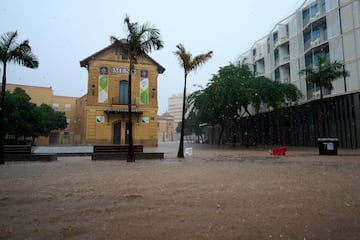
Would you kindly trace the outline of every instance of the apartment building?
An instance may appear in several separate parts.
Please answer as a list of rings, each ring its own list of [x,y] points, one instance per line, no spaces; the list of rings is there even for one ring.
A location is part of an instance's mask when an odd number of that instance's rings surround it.
[[[345,69],[350,73],[350,77],[340,78],[333,82],[334,90],[323,92],[324,96],[330,96],[339,95],[351,92],[356,92],[360,90],[360,0],[307,0],[292,14],[275,25],[271,32],[254,43],[250,49],[237,58],[237,64],[247,63],[254,72],[259,76],[264,76],[283,83],[291,83],[297,86],[301,91],[304,97],[303,101],[319,98],[319,87],[311,83],[306,83],[305,76],[298,73],[303,69],[310,65],[316,64],[318,59],[319,54],[326,56],[331,62],[336,60],[345,64]]]
[[[174,126],[173,124],[174,129],[174,131],[180,122],[181,122],[182,118],[182,112],[183,98],[183,94],[174,94],[169,97],[168,98],[168,111],[171,116],[173,116],[174,120]]]

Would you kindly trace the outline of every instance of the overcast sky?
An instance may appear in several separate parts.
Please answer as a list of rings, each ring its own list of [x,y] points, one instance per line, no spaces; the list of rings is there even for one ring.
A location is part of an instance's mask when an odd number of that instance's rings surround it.
[[[183,72],[176,58],[173,53],[178,43],[182,43],[188,51],[195,55],[213,50],[214,54],[212,59],[194,73],[190,74],[188,80],[188,93],[198,89],[194,84],[205,86],[212,75],[217,73],[219,68],[228,64],[233,61],[242,53],[249,49],[255,41],[271,31],[275,24],[291,14],[302,4],[304,0],[256,0],[252,1],[234,0],[211,1],[207,0],[184,0],[180,1],[162,0],[142,0],[134,1],[104,0],[100,1],[86,0],[62,0],[58,1],[40,0],[2,0],[0,7],[0,34],[12,31],[18,31],[18,41],[29,39],[33,51],[39,59],[40,65],[38,69],[34,70],[24,68],[12,64],[8,65],[7,79],[9,83],[52,87],[55,95],[72,96],[79,97],[87,93],[87,70],[80,67],[79,61],[87,57],[110,44],[110,36],[126,37],[123,19],[127,14],[132,22],[151,23],[159,29],[164,43],[164,48],[158,51],[153,52],[149,55],[166,68],[165,72],[159,75],[158,82],[159,114],[164,113],[168,107],[168,97],[174,94],[182,93],[183,87]]]

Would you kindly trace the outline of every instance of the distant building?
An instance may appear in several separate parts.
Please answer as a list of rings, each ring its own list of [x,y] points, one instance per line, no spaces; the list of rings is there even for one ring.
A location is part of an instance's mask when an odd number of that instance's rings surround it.
[[[174,94],[168,98],[168,113],[172,116],[174,117],[174,131],[178,125],[178,123],[180,123],[182,119],[182,112],[183,98],[183,94]]]
[[[164,142],[173,141],[174,139],[174,117],[167,112],[165,112],[165,113],[159,116],[158,117],[158,141]]]
[[[276,24],[272,31],[254,43],[252,47],[237,59],[237,64],[247,63],[254,72],[259,76],[264,76],[283,83],[292,83],[301,91],[304,97],[303,101],[319,98],[320,94],[319,87],[312,83],[306,83],[304,75],[299,74],[300,70],[317,63],[319,54],[323,55],[331,61],[337,60],[345,64],[345,69],[351,73],[349,77],[336,79],[333,83],[334,89],[324,91],[324,96],[332,96],[360,90],[360,0],[309,0],[304,2],[303,5],[288,17]]]
[[[55,111],[64,112],[66,116],[68,125],[66,129],[62,130],[54,130],[51,132],[49,137],[41,137],[37,138],[35,142],[37,145],[60,144],[75,144],[80,143],[80,138],[77,132],[75,113],[76,113],[76,97],[61,96],[57,96],[53,94],[53,89],[50,87],[41,87],[37,86],[23,85],[7,83],[5,88],[11,92],[16,88],[20,88],[24,90],[31,98],[31,102],[37,105],[46,104],[52,107]]]

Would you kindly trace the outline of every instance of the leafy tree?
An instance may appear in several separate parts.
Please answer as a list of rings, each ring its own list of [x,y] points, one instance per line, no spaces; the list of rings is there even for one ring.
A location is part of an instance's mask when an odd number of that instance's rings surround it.
[[[314,65],[315,66],[311,65],[300,71],[301,74],[306,74],[305,78],[307,82],[313,83],[320,88],[320,95],[321,115],[322,127],[324,135],[328,135],[328,128],[326,122],[327,122],[326,117],[326,112],[324,103],[323,98],[323,89],[333,90],[332,82],[336,79],[340,77],[344,77],[349,76],[349,72],[345,70],[344,65],[336,61],[330,62],[325,56],[321,55],[317,55],[318,62]]]
[[[32,53],[30,45],[28,39],[19,44],[16,42],[17,36],[17,32],[9,32],[2,35],[0,39],[0,60],[3,66],[2,87],[0,99],[0,164],[4,164],[3,150],[4,140],[4,126],[3,122],[4,116],[5,98],[6,82],[6,77],[7,63],[13,62],[26,67],[31,68],[37,68],[39,64],[36,56]]]
[[[256,115],[260,110],[260,106],[277,109],[286,103],[296,102],[301,96],[300,92],[293,84],[284,84],[262,77],[255,77],[246,64],[236,66],[232,64],[220,68],[217,74],[214,74],[207,87],[192,97],[194,102],[192,111],[197,113],[197,119],[201,121],[213,124],[217,124],[221,127],[220,136],[217,143],[220,144],[224,128],[228,126],[232,126],[233,134],[233,144],[235,144],[236,138],[236,128],[241,118],[253,115],[250,107],[254,108]],[[255,127],[249,123],[247,127],[247,132]]]
[[[184,158],[184,137],[185,117],[185,103],[186,93],[187,77],[190,72],[196,69],[202,65],[212,57],[213,53],[212,51],[208,51],[210,52],[204,54],[200,54],[194,57],[192,55],[190,52],[186,51],[185,47],[181,44],[177,44],[179,45],[175,46],[179,49],[173,53],[177,56],[177,57],[181,66],[182,66],[184,73],[184,83],[183,98],[182,115],[181,128],[180,141],[179,148],[177,156],[179,158]]]
[[[127,28],[127,37],[125,41],[127,47],[128,53],[130,59],[128,81],[128,108],[129,116],[128,120],[129,124],[129,137],[128,152],[127,161],[131,162],[135,161],[133,147],[132,121],[131,107],[132,99],[131,88],[132,90],[132,84],[131,77],[137,63],[138,57],[150,52],[154,49],[157,50],[163,48],[163,43],[160,37],[160,31],[156,28],[147,24],[140,25],[136,22],[130,22],[130,18],[126,15],[124,22]],[[113,36],[111,38],[112,42],[121,42],[123,41]]]
[[[202,138],[202,130],[199,125],[200,120],[196,110],[195,110],[194,105],[194,101],[195,101],[197,96],[201,93],[201,90],[199,90],[194,92],[186,97],[186,104],[185,111],[187,114],[184,130],[184,136],[189,135],[195,134],[198,138],[198,142],[200,142],[200,138]],[[181,122],[179,122],[177,127],[176,128],[176,132],[180,133],[181,131]]]
[[[67,123],[65,113],[54,111],[53,108],[45,104],[38,106],[30,102],[31,99],[27,93],[22,88],[15,88],[13,92],[6,91],[5,117],[4,120],[5,125],[4,132],[8,135],[14,136],[17,144],[20,137],[33,137],[33,142],[35,142],[35,138],[41,136],[48,136],[52,130],[61,130],[67,128]]]
[[[46,104],[42,104],[35,109],[37,116],[39,116],[39,121],[38,123],[34,123],[33,128],[32,135],[33,139],[36,137],[43,136],[48,137],[52,130],[62,130],[66,128],[67,126],[66,116],[64,112],[60,112],[56,111],[50,106]]]
[[[27,93],[23,89],[19,88],[15,88],[12,93],[6,90],[5,99],[5,106],[4,110],[5,114],[4,121],[4,131],[6,134],[14,136],[17,143],[20,136],[26,137],[31,136],[32,128],[34,121],[36,117],[34,110],[36,105],[30,102],[31,99]]]

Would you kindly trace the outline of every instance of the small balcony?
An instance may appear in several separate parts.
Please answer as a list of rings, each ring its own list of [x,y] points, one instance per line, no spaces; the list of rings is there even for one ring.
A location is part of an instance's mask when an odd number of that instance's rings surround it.
[[[128,99],[123,98],[119,98],[119,96],[114,96],[113,98],[112,96],[111,103],[112,105],[121,106],[128,106]],[[133,98],[132,105],[134,106],[138,105],[138,98]]]

